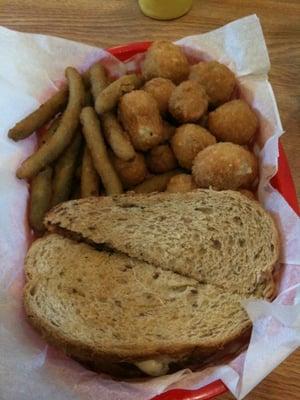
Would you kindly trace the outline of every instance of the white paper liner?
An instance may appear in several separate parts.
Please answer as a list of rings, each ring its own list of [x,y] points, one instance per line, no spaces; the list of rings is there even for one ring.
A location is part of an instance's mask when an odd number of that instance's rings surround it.
[[[40,35],[26,34],[0,28],[1,61],[0,66],[0,104],[1,108],[0,127],[0,354],[0,397],[6,400],[97,400],[146,400],[168,388],[199,388],[217,379],[222,379],[237,399],[241,399],[281,362],[300,345],[300,226],[298,217],[285,200],[270,184],[269,180],[277,172],[278,141],[282,128],[272,89],[267,79],[270,63],[261,27],[257,16],[253,15],[236,21],[209,33],[188,37],[177,41],[192,59],[215,59],[228,65],[237,75],[242,95],[259,114],[261,130],[255,149],[260,159],[261,175],[259,187],[259,199],[277,220],[282,240],[280,295],[272,304],[264,301],[244,301],[244,305],[253,323],[253,332],[248,350],[227,365],[209,368],[201,372],[181,371],[164,377],[149,379],[137,383],[116,381],[105,375],[99,375],[85,369],[53,348],[48,347],[26,322],[22,306],[23,262],[31,236],[26,222],[27,184],[15,178],[15,171],[20,162],[33,151],[35,143],[34,136],[16,144],[7,138],[7,131],[20,119],[32,111],[57,88],[62,80],[65,67],[71,65],[83,70],[97,60],[102,60],[113,76],[120,76],[127,70],[134,70],[144,57],[140,54],[125,65],[101,49],[62,39]]]

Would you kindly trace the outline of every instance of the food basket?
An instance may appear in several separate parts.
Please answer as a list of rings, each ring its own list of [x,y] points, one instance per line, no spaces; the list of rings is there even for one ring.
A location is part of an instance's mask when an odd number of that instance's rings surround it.
[[[279,142],[279,156],[278,171],[271,181],[272,185],[278,190],[298,215],[299,213],[299,207],[297,199],[295,187],[292,178],[287,159],[282,146]],[[194,390],[175,389],[167,391],[153,398],[152,400],[205,400],[212,399],[228,391],[228,390],[221,380],[218,380],[200,389]],[[146,42],[141,42],[131,43],[106,49],[110,53],[121,61],[126,61],[137,54],[145,52],[152,43],[148,41]]]

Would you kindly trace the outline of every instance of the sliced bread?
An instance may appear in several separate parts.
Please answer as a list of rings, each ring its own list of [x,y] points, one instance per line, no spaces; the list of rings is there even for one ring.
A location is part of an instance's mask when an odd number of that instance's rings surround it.
[[[279,247],[278,234],[272,217],[256,202],[249,199],[237,192],[228,191],[198,190],[190,193],[164,193],[149,195],[126,195],[114,197],[90,198],[71,201],[61,204],[50,211],[46,217],[45,222],[49,230],[126,254],[141,261],[145,261],[163,269],[173,271],[201,282],[217,286],[227,291],[239,293],[245,296],[254,295],[258,297],[272,298],[274,291],[273,271],[279,255]]]
[[[73,357],[87,363],[94,362],[108,370],[108,365],[115,364],[109,371],[116,371],[116,365],[127,363],[136,363],[143,370],[156,365],[164,365],[184,361],[189,362],[212,354],[249,331],[251,324],[240,303],[241,296],[227,292],[211,285],[202,284],[191,278],[187,278],[170,271],[166,271],[125,255],[96,250],[85,243],[78,243],[56,234],[50,234],[33,243],[26,258],[25,269],[27,281],[24,294],[24,304],[29,321],[49,342],[60,348]],[[166,373],[167,368],[159,372],[151,370],[153,374]]]

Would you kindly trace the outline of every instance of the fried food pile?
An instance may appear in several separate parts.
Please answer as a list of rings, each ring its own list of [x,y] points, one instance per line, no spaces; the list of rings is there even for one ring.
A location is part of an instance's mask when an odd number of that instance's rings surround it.
[[[9,130],[8,136],[15,141],[23,139],[37,131],[38,145],[36,152],[23,162],[17,170],[17,177],[30,182],[29,222],[35,232],[40,234],[44,231],[43,220],[45,213],[57,204],[72,198],[119,194],[124,192],[149,193],[155,191],[184,192],[202,188],[227,189],[238,190],[251,197],[258,179],[258,162],[251,149],[255,135],[259,127],[257,115],[244,100],[236,98],[237,81],[232,71],[226,66],[216,61],[203,61],[191,66],[183,50],[169,41],[154,41],[146,53],[140,74],[127,74],[113,81],[101,63],[96,63],[82,75],[74,67],[68,67],[65,72],[67,84],[37,109]]]

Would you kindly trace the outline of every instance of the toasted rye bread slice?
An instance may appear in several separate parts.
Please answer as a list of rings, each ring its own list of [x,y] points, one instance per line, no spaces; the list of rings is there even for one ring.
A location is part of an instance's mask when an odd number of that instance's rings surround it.
[[[251,324],[240,303],[241,296],[225,292],[213,286],[199,283],[193,279],[184,277],[170,271],[166,271],[124,255],[98,251],[86,244],[73,241],[55,234],[51,234],[34,242],[29,251],[25,261],[26,283],[24,298],[25,309],[30,323],[51,343],[62,349],[68,354],[82,361],[98,363],[102,366],[106,363],[135,362],[166,357],[171,360],[194,359],[211,355],[250,330]]]
[[[279,256],[279,244],[278,235],[273,219],[258,203],[249,199],[237,192],[229,191],[200,190],[188,193],[163,193],[151,195],[127,195],[114,197],[90,198],[66,202],[52,209],[46,217],[45,222],[49,230],[94,244],[115,250],[162,268],[193,278],[200,282],[212,284],[231,292],[239,293],[246,296],[253,295],[257,297],[272,298],[275,288],[273,277],[273,271]]]

